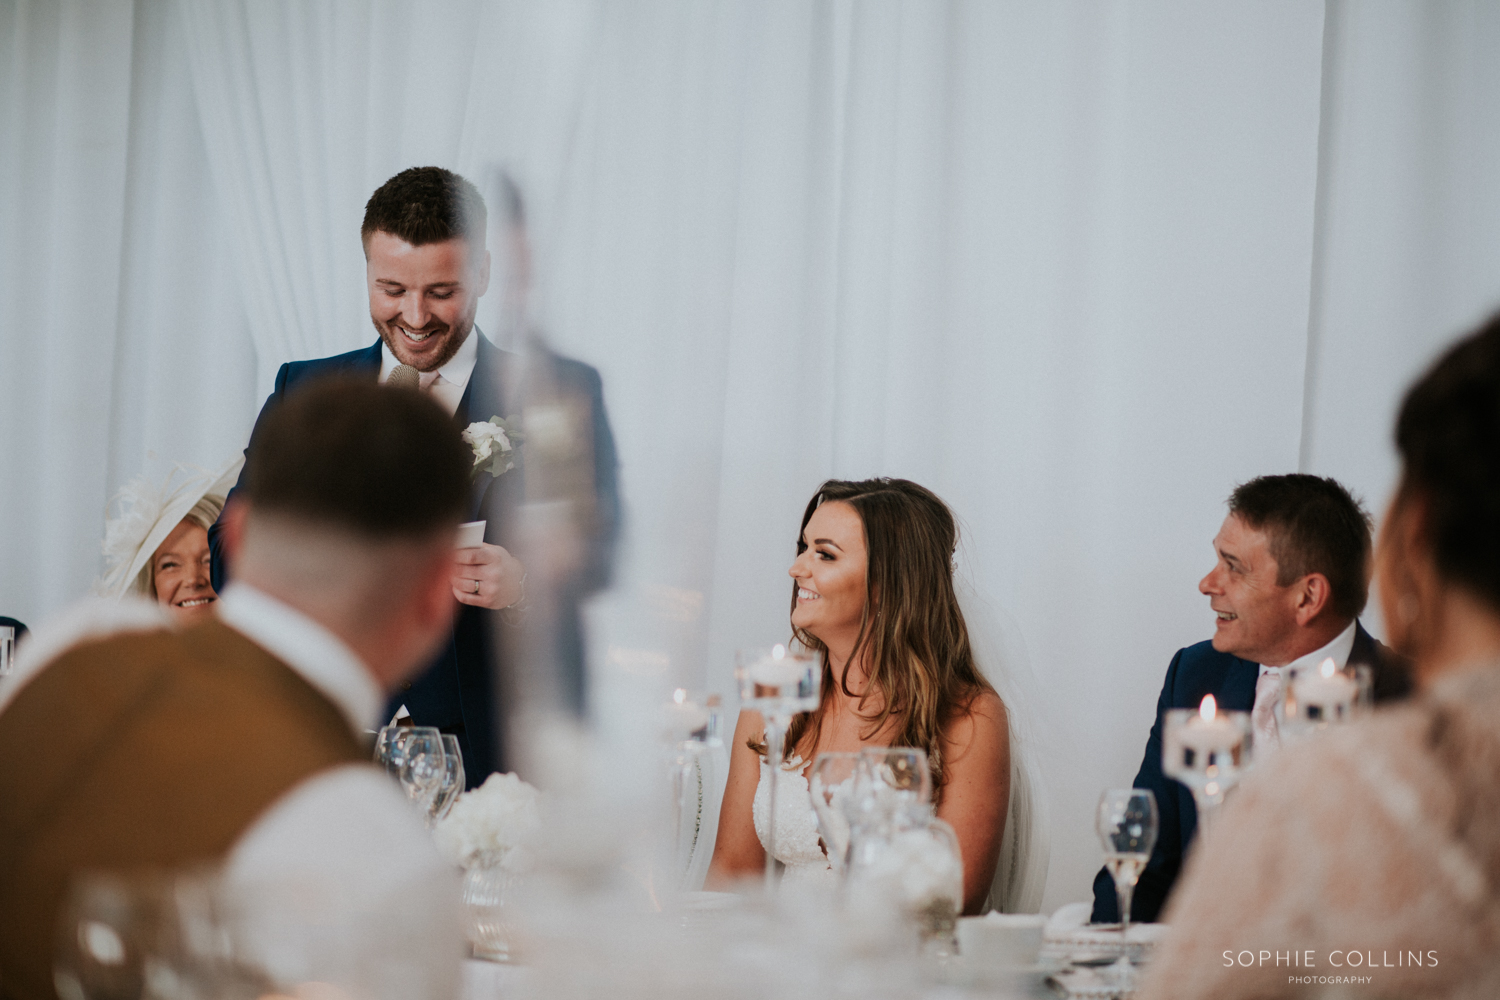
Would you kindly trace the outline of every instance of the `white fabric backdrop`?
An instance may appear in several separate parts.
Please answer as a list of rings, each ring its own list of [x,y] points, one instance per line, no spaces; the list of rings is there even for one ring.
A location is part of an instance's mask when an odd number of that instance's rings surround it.
[[[1496,173],[1498,16],[1483,3],[709,3],[291,3],[149,0],[91,4],[0,1],[0,293],[11,307],[0,374],[0,612],[35,621],[82,591],[97,570],[103,500],[128,476],[178,458],[214,465],[239,449],[278,364],[368,343],[357,230],[365,197],[396,169],[433,162],[476,176],[504,162],[529,193],[540,283],[534,309],[561,349],[600,367],[619,444],[629,521],[621,594],[603,603],[601,642],[667,648],[675,677],[726,690],[733,648],[784,633],[791,541],[805,499],[826,476],[907,475],[939,491],[965,522],[964,568],[1000,611],[1051,795],[1054,843],[1046,906],[1085,896],[1099,857],[1090,816],[1099,789],[1131,779],[1169,655],[1210,632],[1205,602],[1196,592],[1227,492],[1244,477],[1299,468],[1337,475],[1380,506],[1394,474],[1388,433],[1398,391],[1439,345],[1494,305],[1500,286]],[[496,329],[500,303],[490,295],[480,323]]]

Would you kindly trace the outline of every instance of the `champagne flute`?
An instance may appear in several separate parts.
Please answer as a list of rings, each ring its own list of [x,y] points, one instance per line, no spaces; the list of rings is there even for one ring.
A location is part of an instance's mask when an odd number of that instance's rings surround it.
[[[764,736],[769,770],[766,858],[766,880],[768,889],[774,889],[776,868],[775,846],[777,785],[782,762],[783,742],[786,730],[795,715],[818,708],[821,685],[821,654],[815,651],[793,650],[780,643],[771,647],[742,650],[737,653],[735,673],[744,707],[761,713],[765,726]]]
[[[853,794],[860,757],[859,752],[827,752],[818,754],[809,775],[810,794],[825,848],[834,870],[840,874],[845,873],[850,835],[850,822],[843,809],[843,800]]]
[[[1115,882],[1123,936],[1128,930],[1133,888],[1149,860],[1158,833],[1158,811],[1154,794],[1148,789],[1110,789],[1102,794],[1097,808],[1096,828],[1104,846],[1106,867]]]

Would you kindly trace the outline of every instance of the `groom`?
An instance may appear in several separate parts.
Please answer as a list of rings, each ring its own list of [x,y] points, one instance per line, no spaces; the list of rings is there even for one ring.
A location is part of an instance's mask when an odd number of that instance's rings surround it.
[[[490,256],[485,246],[486,209],[478,190],[461,176],[436,166],[401,171],[376,190],[367,203],[361,234],[366,260],[370,315],[380,339],[367,348],[328,358],[283,364],[256,426],[292,392],[318,379],[338,374],[413,385],[444,407],[460,427],[495,416],[511,417],[516,405],[518,359],[494,347],[473,325],[477,304],[490,282]],[[523,599],[526,569],[517,558],[517,511],[525,495],[524,450],[514,468],[497,477],[485,470],[474,477],[466,519],[487,521],[482,545],[462,551],[451,581],[452,596],[461,606],[450,640],[428,670],[396,692],[386,710],[386,720],[404,709],[415,725],[434,726],[457,736],[463,753],[468,786],[474,787],[505,764],[496,678],[504,675],[500,611]],[[559,365],[555,377],[574,384],[592,405],[595,425],[604,420],[601,384],[596,370],[575,361]],[[210,532],[215,589],[225,581],[221,520]],[[615,467],[613,448],[599,447],[598,478],[613,484]]]
[[[1407,662],[1372,637],[1357,621],[1367,599],[1371,545],[1369,516],[1343,486],[1332,479],[1303,474],[1258,477],[1239,486],[1230,497],[1228,514],[1214,542],[1218,562],[1198,585],[1217,617],[1214,639],[1179,650],[1169,666],[1141,765],[1132,787],[1152,790],[1159,808],[1159,831],[1154,851],[1135,888],[1131,919],[1143,923],[1159,919],[1197,829],[1197,811],[1190,791],[1162,773],[1162,715],[1169,708],[1198,708],[1204,696],[1212,693],[1220,710],[1251,712],[1257,745],[1279,741],[1272,706],[1279,699],[1284,668],[1333,659],[1338,667],[1362,664],[1371,667],[1376,702],[1404,697],[1411,688]],[[1094,881],[1093,923],[1113,923],[1119,920],[1115,886],[1106,869]]]

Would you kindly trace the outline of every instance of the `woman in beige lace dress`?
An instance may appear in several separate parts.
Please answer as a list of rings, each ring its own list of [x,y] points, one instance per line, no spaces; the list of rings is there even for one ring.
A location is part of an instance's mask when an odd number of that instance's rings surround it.
[[[1397,422],[1396,442],[1404,464],[1401,482],[1383,526],[1375,560],[1384,616],[1392,643],[1414,658],[1421,694],[1411,702],[1279,753],[1237,791],[1192,859],[1165,919],[1174,927],[1147,974],[1143,996],[1239,998],[1328,993],[1361,997],[1500,997],[1500,316],[1450,350],[1408,393]]]

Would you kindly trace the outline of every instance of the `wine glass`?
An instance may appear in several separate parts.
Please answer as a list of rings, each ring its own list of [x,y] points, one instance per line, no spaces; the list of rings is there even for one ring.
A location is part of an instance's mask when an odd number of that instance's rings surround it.
[[[864,748],[860,754],[866,764],[872,784],[872,793],[882,804],[883,810],[892,820],[908,820],[915,823],[924,823],[929,814],[932,798],[932,780],[925,750],[907,747]]]
[[[777,785],[782,762],[783,742],[786,730],[795,715],[818,708],[821,685],[821,654],[815,651],[790,649],[781,643],[771,647],[742,650],[737,653],[735,673],[744,707],[761,713],[765,726],[764,736],[770,776],[768,790],[766,861],[766,880],[768,889],[774,888],[776,867],[775,846]]]
[[[464,790],[466,779],[461,752],[456,735],[442,734],[441,739],[444,765],[438,788],[429,812],[429,825],[438,821],[446,816],[459,796]]]
[[[825,849],[835,871],[842,874],[846,868],[850,831],[850,823],[843,809],[844,800],[853,795],[860,756],[859,752],[825,752],[817,755],[809,774],[809,790]]]
[[[145,988],[145,966],[161,924],[160,897],[145,885],[120,876],[101,873],[83,873],[74,879],[63,905],[56,943],[54,975],[60,994],[96,1000],[138,1000]]]
[[[1158,811],[1154,794],[1148,789],[1110,789],[1101,794],[1096,817],[1096,828],[1104,847],[1106,868],[1112,875],[1116,888],[1123,935],[1128,929],[1133,889],[1153,850],[1158,833]]]
[[[409,800],[419,805],[425,812],[431,809],[432,800],[441,786],[445,770],[444,753],[441,734],[437,730],[425,728],[414,728],[400,740],[401,760],[398,778]]]

